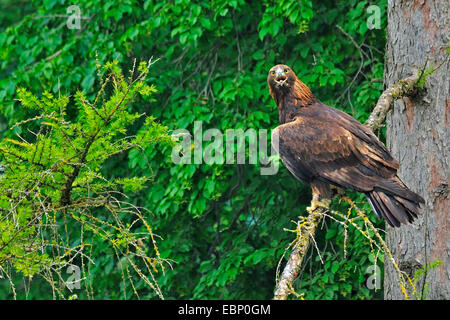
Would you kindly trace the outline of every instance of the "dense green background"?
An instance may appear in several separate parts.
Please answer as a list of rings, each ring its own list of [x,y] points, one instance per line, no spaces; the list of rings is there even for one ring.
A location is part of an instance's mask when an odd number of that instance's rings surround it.
[[[203,121],[204,128],[233,129],[272,129],[277,125],[278,113],[266,86],[267,71],[275,64],[282,63],[290,65],[321,101],[344,110],[363,123],[382,90],[386,18],[386,1],[314,1],[310,0],[290,1],[216,1],[82,0],[78,1],[50,0],[34,1],[0,0],[0,108],[3,135],[11,135],[7,128],[28,115],[15,100],[18,88],[23,87],[37,94],[47,90],[57,93],[72,94],[79,89],[92,96],[99,88],[95,65],[96,54],[101,63],[117,59],[125,72],[129,69],[134,58],[147,61],[151,56],[161,59],[150,69],[149,81],[159,90],[153,102],[139,101],[132,105],[134,111],[150,113],[170,129],[186,128],[192,132],[194,121]],[[162,257],[173,260],[172,267],[157,279],[167,299],[270,299],[273,295],[277,264],[294,235],[283,228],[294,229],[297,216],[303,214],[310,199],[310,190],[294,179],[283,166],[275,176],[261,176],[258,165],[174,165],[170,160],[171,149],[152,146],[145,150],[146,159],[133,151],[115,158],[102,170],[111,177],[148,174],[148,159],[154,179],[144,191],[134,195],[133,202],[148,208],[153,213],[146,218],[159,236],[158,245]],[[367,267],[373,264],[373,254],[363,236],[351,229],[345,242],[342,227],[327,218],[316,239],[319,251],[310,249],[296,289],[308,299],[370,299],[382,297],[382,290],[368,290],[365,285]],[[99,254],[93,267],[94,289],[96,299],[124,298],[119,286],[120,274],[115,256]],[[70,4],[77,4],[81,10],[81,29],[68,29],[66,11]],[[33,299],[51,298],[51,291],[36,278],[26,296]],[[381,11],[380,29],[368,30],[366,21],[370,17],[366,10],[369,5],[377,5]],[[155,298],[156,294],[137,279],[140,298]],[[7,280],[0,278],[0,299],[11,298]],[[356,201],[364,201],[360,195],[350,194]],[[102,242],[94,251],[102,253]],[[22,281],[19,273],[14,282]],[[86,298],[81,290],[77,297]],[[347,210],[336,204],[338,210]]]

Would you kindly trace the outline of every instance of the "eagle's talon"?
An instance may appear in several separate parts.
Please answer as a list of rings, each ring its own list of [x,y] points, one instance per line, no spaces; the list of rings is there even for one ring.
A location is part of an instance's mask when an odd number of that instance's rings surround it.
[[[313,206],[308,206],[306,209],[309,214],[313,213],[317,208],[317,206],[315,205],[311,205]]]
[[[310,207],[309,205],[306,209],[310,214],[316,211],[317,209],[322,208],[328,209],[331,203],[331,200],[329,199],[324,199],[317,201],[318,200],[313,200]]]

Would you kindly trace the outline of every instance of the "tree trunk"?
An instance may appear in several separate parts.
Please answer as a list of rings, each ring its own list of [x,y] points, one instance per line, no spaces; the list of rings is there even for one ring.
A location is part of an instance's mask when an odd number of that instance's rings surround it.
[[[426,64],[435,68],[440,67],[426,78],[425,91],[414,98],[405,98],[397,100],[387,117],[387,144],[393,155],[400,163],[399,176],[412,190],[423,196],[426,202],[421,216],[413,224],[394,229],[387,226],[386,241],[401,269],[412,277],[417,270],[422,269],[427,271],[416,286],[417,293],[425,299],[450,299],[450,212],[449,189],[450,171],[449,136],[450,106],[450,67],[448,51],[450,44],[450,21],[449,0],[430,0],[398,1],[388,0],[388,18],[385,80],[386,86],[415,73]],[[398,283],[398,276],[390,263],[386,261],[384,290],[386,299],[404,299]],[[437,260],[442,260],[441,266],[426,270],[425,266]],[[408,287],[408,297],[414,297]]]

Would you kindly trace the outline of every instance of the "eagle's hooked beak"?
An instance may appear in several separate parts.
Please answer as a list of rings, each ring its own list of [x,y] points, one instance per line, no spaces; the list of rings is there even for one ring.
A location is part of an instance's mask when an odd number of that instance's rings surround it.
[[[285,83],[287,79],[287,77],[283,69],[279,68],[275,70],[275,81],[278,85],[279,86],[283,86]]]

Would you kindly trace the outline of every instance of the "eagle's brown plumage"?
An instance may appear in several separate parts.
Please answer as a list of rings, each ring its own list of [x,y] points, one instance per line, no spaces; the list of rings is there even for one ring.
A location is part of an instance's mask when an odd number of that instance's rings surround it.
[[[272,131],[272,142],[278,137],[279,143],[277,151],[288,170],[303,183],[311,185],[315,197],[330,198],[330,185],[351,189],[365,193],[373,210],[379,218],[384,218],[392,226],[396,227],[413,221],[420,212],[420,203],[424,202],[423,198],[408,189],[396,174],[399,167],[398,161],[393,158],[385,146],[378,139],[371,130],[344,112],[321,103],[304,83],[299,80],[292,69],[285,65],[276,65],[269,72],[268,79],[269,91],[276,103],[279,111],[280,125]]]

